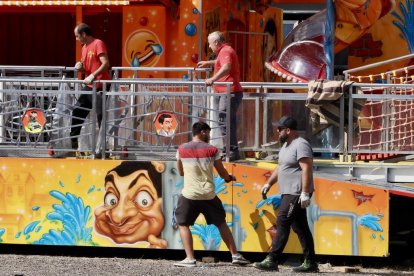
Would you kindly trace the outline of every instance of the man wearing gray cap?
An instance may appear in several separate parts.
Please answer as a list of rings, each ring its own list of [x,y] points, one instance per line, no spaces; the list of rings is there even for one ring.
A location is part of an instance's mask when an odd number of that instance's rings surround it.
[[[297,121],[293,118],[289,116],[284,116],[277,122],[272,124],[277,127],[279,135],[279,140],[282,146],[279,154],[278,167],[273,172],[268,181],[261,190],[264,199],[271,186],[277,182],[279,187],[279,192],[282,196],[276,222],[277,232],[276,236],[273,238],[271,251],[263,261],[254,264],[255,267],[262,270],[278,270],[278,262],[287,243],[289,236],[291,227],[298,236],[303,250],[304,257],[304,261],[302,265],[293,269],[296,272],[318,272],[318,266],[315,260],[315,254],[313,238],[307,222],[306,208],[310,205],[310,198],[314,190],[313,177],[313,152],[309,143],[304,139],[298,136],[297,129]]]

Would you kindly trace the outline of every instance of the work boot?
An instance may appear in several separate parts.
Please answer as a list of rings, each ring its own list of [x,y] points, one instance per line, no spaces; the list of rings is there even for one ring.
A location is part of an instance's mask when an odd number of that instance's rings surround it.
[[[273,257],[269,255],[267,255],[265,259],[261,262],[258,262],[254,263],[254,267],[261,270],[266,270],[270,271],[270,270],[274,271],[278,271],[278,266],[277,261],[275,261]]]
[[[300,266],[293,268],[294,273],[295,272],[302,272],[306,273],[311,272],[319,272],[318,266],[316,262],[305,259],[303,263]]]

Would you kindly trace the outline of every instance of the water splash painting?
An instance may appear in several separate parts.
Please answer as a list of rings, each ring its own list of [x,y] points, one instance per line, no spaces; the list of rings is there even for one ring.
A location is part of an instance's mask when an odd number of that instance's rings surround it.
[[[205,250],[218,250],[220,246],[222,240],[218,228],[214,225],[208,225],[194,224],[191,228],[191,233],[198,236],[201,240],[203,246]]]
[[[36,227],[40,222],[41,221],[35,221],[26,226],[23,232],[24,235],[27,235],[31,233]]]
[[[397,20],[393,20],[393,24],[398,28],[406,40],[410,51],[412,54],[414,51],[414,31],[413,33],[414,27],[414,2],[411,0],[406,0],[404,5],[401,1],[398,7],[401,13],[401,16],[397,11],[397,6],[391,14],[398,19]]]
[[[0,243],[4,242],[3,241],[2,238],[3,234],[4,236],[5,230],[4,228],[0,228]]]
[[[182,188],[184,186],[184,182],[183,178],[181,179],[178,181],[177,181],[175,185],[177,189]]]
[[[381,218],[379,217],[371,214],[368,214],[358,217],[357,222],[358,225],[366,227],[374,231],[382,232],[383,230],[379,223],[377,222],[381,220]]]
[[[215,176],[214,179],[215,189],[215,193],[218,194],[221,192],[225,193],[224,192],[227,188],[227,186],[225,180],[219,176]]]
[[[276,195],[275,195],[267,197],[267,199],[264,199],[260,201],[259,202],[256,206],[257,209],[261,208],[262,206],[266,204],[269,205],[273,205],[273,209],[276,210],[278,208],[279,208],[281,201],[281,196],[282,195],[278,194]]]
[[[63,227],[63,230],[50,229],[48,233],[43,234],[41,239],[39,241],[35,241],[34,244],[51,245],[92,245],[92,235],[91,237],[92,227],[87,227],[87,223],[90,219],[90,206],[85,207],[81,198],[69,193],[65,195],[58,191],[51,191],[50,195],[61,201],[62,205],[56,204],[52,205],[54,211],[47,214],[47,220],[56,221],[60,222]]]
[[[95,185],[91,185],[91,187],[89,188],[87,192],[88,194],[94,191],[95,189]]]

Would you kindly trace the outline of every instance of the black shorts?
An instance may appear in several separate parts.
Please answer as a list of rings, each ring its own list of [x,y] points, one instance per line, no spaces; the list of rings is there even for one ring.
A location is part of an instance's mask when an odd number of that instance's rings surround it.
[[[207,224],[212,224],[219,227],[222,223],[225,223],[226,214],[223,205],[221,201],[217,196],[210,200],[194,200],[188,199],[181,195],[180,195],[175,213],[178,226],[179,225],[184,226],[188,226],[193,225],[200,213],[202,213],[206,220]]]

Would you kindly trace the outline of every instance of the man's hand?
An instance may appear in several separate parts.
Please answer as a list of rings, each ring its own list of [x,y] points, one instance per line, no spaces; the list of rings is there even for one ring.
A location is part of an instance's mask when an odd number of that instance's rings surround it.
[[[213,78],[210,78],[205,80],[205,84],[208,86],[211,86],[212,85],[214,81]]]
[[[209,65],[208,61],[200,61],[197,63],[197,67],[200,68],[208,67]]]
[[[261,190],[262,196],[263,199],[267,199],[267,194],[271,187],[271,185],[267,183],[267,184],[264,185]]]
[[[92,74],[90,74],[90,75],[83,80],[83,81],[85,84],[89,84],[92,83],[95,78],[96,77]]]
[[[309,193],[303,192],[302,192],[299,199],[299,203],[300,203],[302,208],[307,208],[310,204],[310,198]]]
[[[83,63],[80,61],[76,63],[74,67],[75,69],[79,71],[79,70],[83,70]]]
[[[230,174],[229,175],[229,179],[224,181],[227,183],[228,183],[232,181],[236,181],[236,180],[235,176],[234,176]]]

